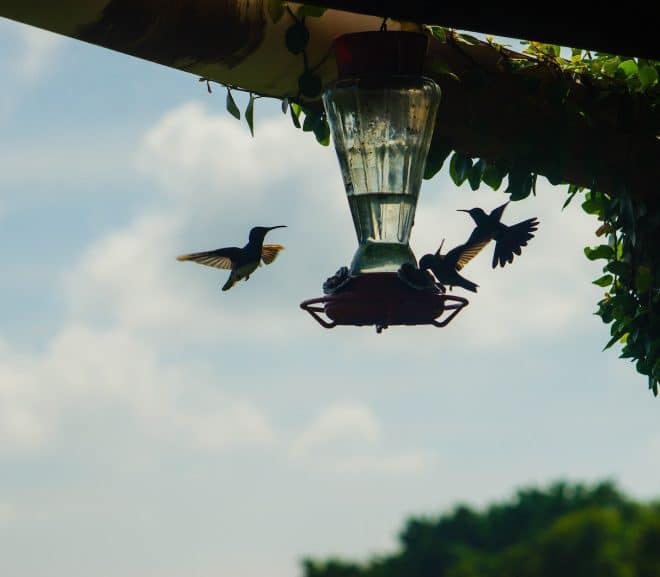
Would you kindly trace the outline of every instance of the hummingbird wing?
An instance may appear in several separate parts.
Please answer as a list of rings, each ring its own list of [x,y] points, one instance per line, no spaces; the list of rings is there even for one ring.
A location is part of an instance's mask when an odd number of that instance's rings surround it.
[[[491,237],[483,234],[479,227],[475,227],[469,238],[465,243],[454,248],[447,253],[446,258],[448,262],[455,262],[455,269],[459,271],[476,256],[477,256],[490,241]]]
[[[280,251],[284,250],[284,246],[277,244],[264,244],[262,247],[261,258],[266,265],[271,264],[277,257]]]
[[[493,256],[492,267],[495,268],[499,264],[502,268],[507,263],[512,263],[514,255],[520,255],[522,247],[527,245],[528,241],[535,236],[533,233],[537,230],[539,223],[536,218],[530,218],[515,225],[502,227],[496,237],[495,250]]]
[[[182,261],[193,261],[208,266],[221,269],[232,269],[240,254],[241,249],[234,247],[228,247],[210,251],[194,253],[177,256],[177,260]]]

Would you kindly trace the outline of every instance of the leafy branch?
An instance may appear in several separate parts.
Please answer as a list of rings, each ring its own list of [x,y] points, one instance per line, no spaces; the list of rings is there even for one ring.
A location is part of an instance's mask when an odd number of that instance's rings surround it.
[[[660,202],[652,206],[634,194],[621,179],[615,194],[568,183],[568,194],[563,209],[580,193],[584,192],[583,210],[597,218],[600,224],[595,234],[606,241],[595,247],[585,247],[585,256],[591,260],[604,260],[603,275],[593,282],[606,290],[595,314],[611,327],[606,349],[618,343],[622,345],[621,358],[626,358],[635,363],[636,370],[647,377],[649,389],[657,396],[660,382],[660,252],[658,246],[660,223]],[[540,62],[551,65],[558,75],[566,74],[584,84],[602,91],[617,90],[649,99],[654,107],[660,104],[660,63],[641,59],[625,59],[617,56],[572,49],[570,59],[562,58],[559,46],[531,42],[525,51],[532,59],[512,59],[513,68],[521,71]],[[431,178],[438,172],[447,158],[451,155],[449,173],[457,187],[467,181],[473,190],[478,189],[482,181],[497,191],[506,175],[508,180],[507,192],[512,201],[522,200],[535,192],[536,174],[525,166],[525,159],[521,157],[507,161],[470,158],[437,139],[432,142],[425,170],[425,178]],[[586,120],[590,115],[586,108],[578,111]],[[630,129],[640,130],[630,119]],[[549,178],[554,185],[563,183]]]

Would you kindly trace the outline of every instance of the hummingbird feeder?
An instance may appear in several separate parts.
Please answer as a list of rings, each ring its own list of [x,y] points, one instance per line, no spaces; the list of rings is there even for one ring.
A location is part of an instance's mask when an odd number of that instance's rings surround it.
[[[390,325],[430,324],[438,327],[447,325],[469,301],[463,298],[446,294],[431,279],[426,271],[420,271],[409,243],[419,193],[440,97],[440,89],[434,81],[421,75],[429,39],[423,33],[374,31],[348,34],[335,38],[334,46],[339,78],[324,91],[323,100],[333,139],[358,240],[358,247],[349,269],[345,267],[325,282],[324,289],[326,296],[305,301],[300,306],[326,328],[342,325],[375,325],[379,332]]]

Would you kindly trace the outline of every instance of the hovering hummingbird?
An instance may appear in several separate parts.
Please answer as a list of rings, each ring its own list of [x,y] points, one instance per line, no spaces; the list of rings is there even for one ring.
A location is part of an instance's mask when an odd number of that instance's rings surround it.
[[[441,252],[444,243],[444,239],[435,254],[426,254],[420,259],[419,266],[420,270],[425,270],[430,269],[433,273],[440,285],[459,286],[476,293],[478,285],[457,273],[475,256],[479,253],[483,246],[472,244],[469,241],[464,244],[460,245],[449,251],[444,256]]]
[[[502,268],[507,262],[512,263],[515,254],[520,256],[522,247],[527,245],[528,240],[534,237],[533,232],[537,230],[539,222],[536,217],[528,219],[514,225],[508,226],[500,222],[504,210],[508,204],[508,202],[496,208],[487,215],[482,208],[475,208],[468,210],[460,209],[460,211],[468,213],[477,225],[464,246],[478,247],[476,254],[492,240],[496,240],[492,263],[494,269],[498,263]]]
[[[284,246],[277,244],[263,244],[265,236],[270,230],[286,227],[286,224],[272,227],[255,227],[250,230],[248,243],[243,248],[233,247],[222,248],[210,251],[187,254],[178,256],[177,261],[194,261],[204,265],[222,269],[230,269],[231,273],[227,281],[222,288],[223,291],[229,290],[235,283],[242,279],[248,280],[250,276],[260,265],[262,260],[266,264],[272,263]]]

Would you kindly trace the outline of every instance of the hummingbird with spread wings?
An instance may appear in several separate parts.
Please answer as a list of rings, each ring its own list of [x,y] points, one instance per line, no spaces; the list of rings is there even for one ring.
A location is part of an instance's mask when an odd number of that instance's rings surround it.
[[[181,255],[176,258],[180,261],[193,261],[208,266],[220,269],[227,269],[231,270],[230,276],[222,288],[223,291],[229,290],[235,283],[243,279],[248,280],[251,274],[261,265],[261,261],[266,264],[271,264],[285,246],[277,244],[263,244],[264,238],[269,231],[287,226],[285,224],[272,227],[264,227],[258,226],[251,229],[248,242],[243,248],[233,247],[221,248],[214,250]]]
[[[483,247],[476,244],[470,244],[469,241],[452,249],[445,254],[441,253],[444,242],[444,238],[441,244],[437,251],[433,254],[426,254],[420,259],[419,266],[420,270],[431,270],[438,282],[444,289],[445,284],[451,287],[455,286],[459,286],[468,290],[476,293],[478,285],[462,276],[458,273],[470,260],[480,252]]]
[[[492,210],[488,215],[482,208],[475,208],[467,210],[461,208],[459,211],[468,213],[477,225],[464,246],[470,246],[473,250],[477,248],[476,254],[492,240],[496,241],[492,263],[494,269],[498,263],[502,268],[507,263],[512,263],[515,254],[520,256],[522,247],[534,236],[533,232],[537,230],[539,222],[536,217],[530,218],[510,226],[501,223],[501,217],[508,202]]]

